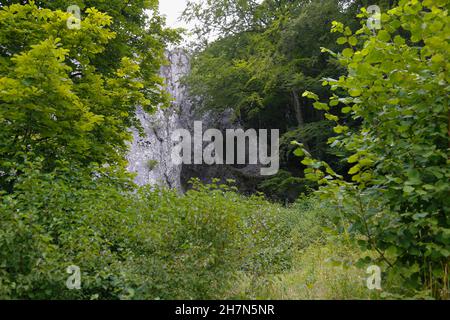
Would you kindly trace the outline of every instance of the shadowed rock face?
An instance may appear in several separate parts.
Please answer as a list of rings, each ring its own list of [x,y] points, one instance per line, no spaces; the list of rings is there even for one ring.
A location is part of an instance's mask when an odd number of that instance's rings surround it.
[[[181,77],[185,75],[189,69],[189,60],[186,54],[180,50],[175,50],[167,53],[167,57],[169,61],[169,65],[162,67],[161,74],[164,78],[169,92],[174,100],[169,108],[164,109],[158,108],[155,113],[151,114],[146,113],[141,107],[138,107],[136,113],[144,130],[144,135],[140,136],[138,130],[132,129],[133,135],[133,139],[127,159],[129,163],[128,170],[137,174],[135,181],[138,185],[157,185],[170,187],[182,191],[180,178],[182,169],[180,165],[174,165],[171,160],[171,156],[173,145],[171,141],[171,135],[173,131],[181,127],[181,117],[190,111],[191,105],[189,101],[186,97],[186,89],[180,82]]]

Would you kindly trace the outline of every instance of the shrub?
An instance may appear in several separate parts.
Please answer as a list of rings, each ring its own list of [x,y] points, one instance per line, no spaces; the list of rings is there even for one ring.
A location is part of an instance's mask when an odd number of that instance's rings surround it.
[[[402,276],[405,286],[414,290],[427,289],[435,298],[448,298],[449,280],[450,204],[448,195],[450,190],[450,169],[448,157],[448,99],[449,91],[448,80],[449,41],[450,33],[447,1],[424,1],[402,0],[397,7],[382,15],[383,29],[375,34],[365,26],[354,34],[351,29],[335,21],[332,31],[343,34],[337,42],[350,44],[341,54],[333,54],[349,70],[348,75],[337,79],[326,79],[325,84],[329,84],[333,90],[347,92],[345,97],[334,95],[328,104],[319,102],[317,95],[306,91],[304,95],[316,100],[315,107],[327,111],[333,107],[361,122],[361,127],[354,132],[336,116],[329,113],[325,116],[338,122],[334,131],[341,135],[331,140],[332,145],[346,148],[352,154],[346,159],[352,166],[349,172],[353,182],[347,182],[325,163],[308,157],[302,163],[309,166],[306,176],[327,186],[321,192],[332,197],[353,223],[352,230],[365,235],[365,241],[358,241],[361,245],[378,251],[381,260],[391,272]],[[367,16],[364,10],[360,17]]]
[[[246,198],[236,193],[230,187],[213,185],[204,186],[195,181],[195,188],[184,195],[168,190],[153,189],[148,187],[137,190],[131,185],[127,176],[107,169],[93,168],[89,171],[76,168],[59,169],[51,173],[42,173],[40,163],[27,163],[20,168],[23,173],[17,178],[13,194],[2,194],[0,209],[0,296],[4,298],[37,299],[206,299],[223,297],[241,269],[254,275],[281,270],[289,266],[288,226],[278,223],[277,218],[283,208],[269,203],[257,196]],[[82,290],[68,290],[65,284],[69,275],[65,272],[70,264],[81,267]]]

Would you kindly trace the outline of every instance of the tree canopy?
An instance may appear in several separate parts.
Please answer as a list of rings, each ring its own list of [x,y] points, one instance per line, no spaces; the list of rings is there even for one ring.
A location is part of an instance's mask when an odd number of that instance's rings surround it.
[[[177,40],[177,32],[163,27],[163,20],[158,14],[156,1],[134,1],[132,5],[124,5],[122,1],[109,2],[97,1],[79,2],[82,14],[80,29],[68,28],[67,21],[73,15],[66,11],[69,1],[2,1],[0,9],[0,104],[1,139],[0,151],[2,155],[0,162],[2,183],[10,184],[16,175],[15,165],[31,157],[44,157],[46,170],[52,170],[58,165],[58,161],[67,161],[87,166],[91,163],[114,165],[123,165],[127,147],[126,143],[130,138],[129,127],[139,125],[135,118],[135,109],[138,104],[150,111],[168,99],[158,70],[164,61],[164,50],[167,42]]]

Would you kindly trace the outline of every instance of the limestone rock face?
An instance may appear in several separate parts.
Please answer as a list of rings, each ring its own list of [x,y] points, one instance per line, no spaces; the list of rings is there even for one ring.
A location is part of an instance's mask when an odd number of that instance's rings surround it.
[[[208,183],[217,178],[223,182],[228,179],[236,180],[237,184],[242,192],[249,193],[254,192],[261,177],[256,173],[260,170],[260,165],[246,166],[214,165],[173,165],[171,154],[174,147],[171,137],[173,132],[178,129],[186,129],[193,135],[195,121],[202,121],[204,130],[212,128],[221,130],[225,135],[226,129],[234,129],[241,128],[240,124],[233,118],[233,110],[228,110],[218,113],[198,111],[196,99],[190,97],[187,89],[180,81],[182,77],[188,73],[190,68],[189,57],[183,50],[176,49],[167,53],[169,64],[161,68],[161,74],[164,78],[169,92],[173,99],[170,107],[163,109],[159,108],[152,114],[147,113],[139,106],[135,112],[144,130],[142,137],[136,129],[132,129],[133,139],[127,159],[129,164],[128,170],[137,174],[135,181],[140,186],[149,185],[170,187],[184,193],[189,187],[188,181],[194,177],[198,178],[202,181]]]
[[[164,109],[158,108],[155,113],[149,114],[140,107],[137,108],[136,114],[144,130],[144,134],[142,137],[136,129],[132,129],[133,135],[133,139],[127,159],[129,164],[128,170],[137,174],[135,181],[138,185],[157,185],[170,187],[182,191],[180,178],[182,169],[181,165],[173,165],[171,157],[173,146],[171,139],[171,135],[173,131],[181,127],[180,117],[184,114],[190,112],[191,106],[186,94],[186,88],[181,84],[180,79],[189,71],[189,57],[181,50],[175,50],[167,53],[169,64],[161,68],[161,74],[164,78],[169,92],[174,99],[170,107]]]

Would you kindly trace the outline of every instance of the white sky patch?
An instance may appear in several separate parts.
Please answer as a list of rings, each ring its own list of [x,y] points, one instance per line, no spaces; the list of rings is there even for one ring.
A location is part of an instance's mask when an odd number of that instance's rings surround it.
[[[189,46],[189,43],[195,41],[195,37],[192,33],[195,24],[196,23],[192,22],[188,24],[180,19],[184,10],[185,10],[188,0],[159,0],[159,9],[160,13],[166,17],[166,23],[167,27],[174,28],[184,28],[186,31],[183,36],[183,40],[179,46],[184,47]]]
[[[174,28],[182,27],[188,29],[189,27],[184,21],[178,21],[187,4],[187,0],[160,0],[160,10],[161,14],[165,15],[167,19],[167,26]]]

